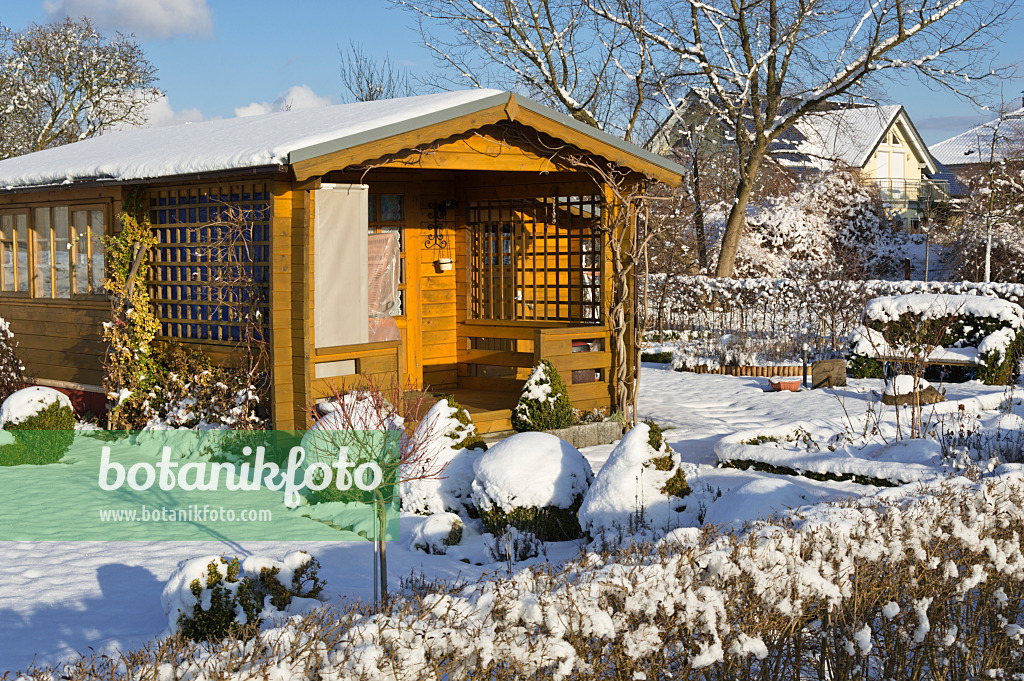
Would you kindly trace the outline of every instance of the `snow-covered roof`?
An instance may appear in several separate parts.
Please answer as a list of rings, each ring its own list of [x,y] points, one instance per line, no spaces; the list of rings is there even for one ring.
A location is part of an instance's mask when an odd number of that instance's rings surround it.
[[[930,146],[931,153],[940,163],[949,166],[1005,160],[1011,154],[1020,155],[1024,150],[1024,107],[996,119],[980,125],[953,137]],[[995,134],[995,149],[991,146]]]
[[[289,164],[365,144],[508,103],[514,95],[496,90],[478,89],[280,112],[154,128],[144,128],[113,132],[71,144],[0,161],[0,188],[12,189],[102,180],[124,181]],[[677,175],[683,170],[671,162],[515,94],[515,105],[535,112]]]
[[[898,105],[871,106],[829,102],[819,110],[805,115],[772,142],[769,151],[780,163],[795,168],[827,169],[837,163],[862,169],[868,162],[885,135],[893,126],[900,124],[911,147],[915,149],[928,165],[929,172],[937,172],[938,168],[903,107]],[[650,143],[652,150],[664,153],[679,140],[682,134],[680,124],[688,108],[702,105],[699,98],[690,93],[682,107],[669,118]]]
[[[852,167],[863,168],[885,134],[895,122],[902,110],[901,105],[843,108],[811,113],[802,118],[794,127],[802,138],[796,145],[795,151],[812,158],[830,161],[839,161]]]

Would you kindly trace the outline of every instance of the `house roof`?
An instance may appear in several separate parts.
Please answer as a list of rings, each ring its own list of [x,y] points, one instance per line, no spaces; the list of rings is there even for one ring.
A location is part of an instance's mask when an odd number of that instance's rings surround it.
[[[961,165],[1005,160],[1012,153],[1020,154],[1024,149],[1024,106],[1022,108],[989,122],[977,126],[958,135],[932,145],[930,151],[936,159],[944,165],[953,167]],[[995,149],[991,146],[995,134]]]
[[[223,119],[156,128],[140,128],[110,133],[71,144],[0,161],[0,188],[12,189],[68,184],[91,181],[127,181],[292,164],[429,127],[445,121],[469,116],[472,128],[494,121],[472,117],[488,110],[514,121],[518,111],[529,112],[533,123],[548,123],[548,134],[569,133],[574,144],[639,171],[677,182],[684,170],[676,164],[520,96],[495,90],[470,90]]]
[[[786,130],[770,145],[769,152],[778,160],[789,167],[811,169],[826,169],[837,163],[862,168],[866,165],[888,131],[897,123],[901,123],[910,143],[926,161],[929,172],[937,172],[937,166],[928,153],[927,148],[903,107],[898,105],[868,106],[829,102],[822,109],[807,114]],[[667,148],[666,143],[670,139],[659,133],[653,139],[651,144]],[[666,122],[667,126],[677,125],[682,117],[682,112],[677,112]],[[700,102],[697,98],[688,96],[688,102]],[[674,144],[680,138],[677,133],[670,141]]]
[[[902,110],[901,106],[870,106],[866,107],[844,108],[807,114],[793,127],[802,139],[795,145],[795,151],[811,158],[834,162],[838,161],[853,167],[862,167],[866,164],[886,133],[895,122]]]

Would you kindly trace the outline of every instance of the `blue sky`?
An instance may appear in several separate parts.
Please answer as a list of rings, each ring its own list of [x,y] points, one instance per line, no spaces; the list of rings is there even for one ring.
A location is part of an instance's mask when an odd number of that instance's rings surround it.
[[[434,67],[429,52],[421,45],[412,17],[381,0],[146,0],[7,0],[0,14],[0,22],[17,31],[34,22],[46,22],[64,15],[88,14],[103,32],[118,30],[134,33],[149,60],[158,68],[159,86],[168,96],[153,109],[154,122],[164,123],[274,110],[287,101],[295,107],[342,101],[338,49],[358,40],[367,52],[379,57],[385,54],[414,73],[426,74]],[[889,87],[887,103],[903,104],[926,142],[930,144],[957,134],[993,116],[945,92],[934,92],[912,79]],[[997,60],[1004,63],[1024,61],[1024,41],[1014,40],[1024,29],[1020,22],[1007,33],[1006,43],[998,46]],[[1020,102],[1024,77],[1006,84],[1003,89],[1006,101]]]

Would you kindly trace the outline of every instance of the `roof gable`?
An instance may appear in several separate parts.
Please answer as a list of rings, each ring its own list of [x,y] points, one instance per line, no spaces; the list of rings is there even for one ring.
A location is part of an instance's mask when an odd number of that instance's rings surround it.
[[[821,109],[804,115],[793,125],[787,129],[769,146],[769,153],[784,165],[794,168],[824,170],[837,163],[861,169],[867,164],[887,133],[895,126],[899,125],[912,152],[927,165],[930,172],[936,172],[938,167],[903,107],[898,105],[870,106],[828,102],[823,104]],[[687,111],[696,106],[703,106],[699,97],[692,90],[684,100],[684,107],[673,113],[652,140],[652,147],[666,150],[681,138],[679,127]]]

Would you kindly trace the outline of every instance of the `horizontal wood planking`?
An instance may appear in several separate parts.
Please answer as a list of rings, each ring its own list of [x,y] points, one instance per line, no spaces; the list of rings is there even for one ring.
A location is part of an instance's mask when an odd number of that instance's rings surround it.
[[[475,376],[459,377],[459,387],[472,390],[480,390],[517,393],[521,391],[525,381],[523,380],[507,378],[491,378]]]
[[[102,339],[103,323],[110,319],[110,303],[61,300],[15,299],[3,296],[0,300],[0,316],[8,322],[17,344],[16,353],[25,365],[27,377],[74,382],[100,386],[103,381],[102,361],[107,345]]]
[[[475,364],[509,367],[532,367],[535,362],[534,354],[522,352],[506,352],[486,350],[461,350],[458,354],[458,363]]]

